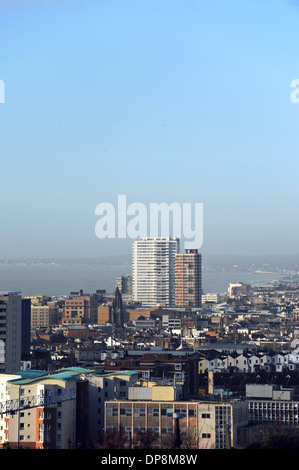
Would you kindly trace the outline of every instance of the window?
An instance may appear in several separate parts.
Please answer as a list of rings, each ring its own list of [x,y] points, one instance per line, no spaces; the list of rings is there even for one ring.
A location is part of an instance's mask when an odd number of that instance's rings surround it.
[[[211,434],[207,433],[202,433],[202,437],[203,439],[208,438],[212,437],[211,436]]]
[[[207,419],[210,418],[210,414],[203,413],[202,416],[203,419]]]
[[[173,409],[171,408],[162,408],[161,411],[161,416],[169,417],[173,417]]]
[[[145,408],[135,408],[134,411],[134,417],[145,417]]]
[[[120,408],[120,415],[123,416],[132,416],[132,409],[130,408]]]
[[[185,408],[177,408],[176,410],[175,408],[175,413],[178,413],[183,415],[183,417],[186,417],[187,411]]]

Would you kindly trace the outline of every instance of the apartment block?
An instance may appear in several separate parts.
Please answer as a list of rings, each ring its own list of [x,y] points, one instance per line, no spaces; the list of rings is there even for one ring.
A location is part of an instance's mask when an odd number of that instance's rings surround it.
[[[85,379],[88,383],[88,411],[89,418],[88,422],[89,436],[91,442],[96,443],[99,436],[103,433],[104,429],[105,402],[114,399],[123,399],[128,398],[129,388],[136,384],[138,377],[138,372],[134,371],[126,371],[104,372],[101,370],[91,372],[85,376]]]
[[[29,299],[24,299],[23,297],[22,302],[22,315],[21,338],[21,353],[28,356],[30,354],[31,334],[31,300]]]
[[[181,439],[181,447],[201,449],[222,449],[229,445],[233,447],[237,441],[238,428],[248,425],[248,410],[245,402],[223,403],[187,401],[116,400],[105,403],[105,433],[116,432],[123,428],[132,448],[137,448],[140,434],[144,433],[152,438],[157,447],[171,448],[177,432],[176,426],[179,426]]]
[[[31,308],[31,327],[32,329],[45,327],[49,327],[50,325],[50,307],[46,305],[32,305]]]
[[[0,373],[13,373],[19,371],[21,362],[22,344],[22,334],[21,330],[22,326],[22,299],[20,293],[10,292],[1,292],[0,295]]]
[[[57,373],[52,375],[42,371],[36,371],[26,370],[13,375],[7,374],[0,375],[0,396],[7,401],[1,404],[0,425],[0,445],[15,448],[21,447],[33,449],[61,449],[74,448],[76,443],[76,394],[76,375],[68,372]]]
[[[179,251],[179,239],[170,237],[145,237],[138,240],[133,243],[132,281],[133,296],[133,300],[141,302],[143,306],[149,307],[158,305],[171,306],[175,305],[175,256]]]
[[[201,306],[202,282],[201,254],[199,254],[197,249],[186,249],[184,253],[177,253],[175,257],[175,304],[179,307],[191,307],[195,308]]]
[[[116,399],[128,399],[129,388],[135,385],[138,379],[138,373],[134,371],[125,371],[106,372],[101,368],[95,370],[75,367],[50,372],[35,370],[29,370],[21,371],[15,374],[0,374],[0,447],[35,449],[68,449],[84,447],[92,444],[96,446],[99,438],[104,433],[104,423],[105,401]]]

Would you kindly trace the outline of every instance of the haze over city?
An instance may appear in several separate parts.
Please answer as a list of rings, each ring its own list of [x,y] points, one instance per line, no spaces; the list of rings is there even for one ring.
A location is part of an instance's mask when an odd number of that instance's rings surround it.
[[[250,0],[208,1],[159,0],[93,1],[72,0],[56,1],[2,1],[0,6],[1,54],[0,77],[5,85],[5,102],[0,105],[0,148],[2,176],[0,191],[1,236],[0,258],[57,257],[92,257],[131,253],[132,239],[99,240],[95,234],[97,203],[108,202],[116,206],[119,193],[127,196],[128,204],[136,201],[148,205],[153,202],[202,203],[204,208],[202,254],[298,254],[298,147],[299,105],[291,101],[291,82],[299,77],[298,56],[299,8],[296,2],[275,0],[254,2]]]

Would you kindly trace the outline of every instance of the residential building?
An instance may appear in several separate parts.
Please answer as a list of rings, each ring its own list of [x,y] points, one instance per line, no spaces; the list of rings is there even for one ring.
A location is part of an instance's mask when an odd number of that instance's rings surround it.
[[[160,379],[167,380],[171,383],[182,383],[182,398],[186,399],[197,396],[199,379],[198,371],[199,367],[199,356],[192,351],[188,351],[188,355],[181,350],[164,350],[161,348],[154,348],[151,350],[136,350],[138,349],[127,350],[125,357],[118,359],[107,359],[104,366],[106,371],[118,370],[122,367],[131,370],[139,371],[140,378],[149,381],[156,381]]]
[[[11,406],[1,410],[0,419],[0,442],[1,446],[8,445],[12,448],[21,447],[35,449],[63,449],[74,448],[76,444],[76,390],[77,373],[67,372],[62,372],[54,374],[49,374],[43,371],[36,371],[26,370],[13,375],[0,374],[0,394]]]
[[[128,370],[120,371],[106,372],[100,367],[96,369],[88,369],[80,367],[72,367],[52,372],[47,372],[43,370],[31,370],[21,371],[15,374],[0,374],[0,447],[7,445],[12,448],[22,447],[32,449],[70,449],[96,445],[104,430],[104,408],[106,400],[123,399],[128,398],[129,387],[133,387],[138,379],[138,372]]]
[[[32,300],[23,298],[22,301],[22,316],[21,339],[21,351],[22,355],[28,356],[30,354],[31,332],[31,301]]]
[[[201,254],[199,254],[197,249],[185,249],[185,253],[177,253],[175,259],[175,305],[181,307],[191,307],[195,308],[201,306],[202,284],[202,279]]]
[[[104,425],[105,405],[106,401],[117,399],[128,399],[129,387],[134,386],[138,379],[138,372],[125,370],[121,371],[106,372],[101,369],[86,374],[85,379],[88,383],[88,431],[90,442],[96,443],[98,439],[104,431]]]
[[[49,315],[50,311],[50,307],[46,305],[31,305],[31,328],[33,329],[38,328],[49,327],[50,325],[50,317]]]
[[[21,330],[22,326],[22,299],[20,294],[16,292],[1,292],[0,295],[0,373],[14,373],[20,370],[22,350],[22,334]]]
[[[179,251],[179,239],[170,237],[145,237],[133,242],[133,257],[132,268],[133,290],[133,300],[141,302],[143,306],[154,306],[158,305],[171,306],[175,306],[175,256]]]

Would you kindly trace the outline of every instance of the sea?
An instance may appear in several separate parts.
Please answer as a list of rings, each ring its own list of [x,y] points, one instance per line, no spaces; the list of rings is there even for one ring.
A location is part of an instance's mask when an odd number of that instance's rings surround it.
[[[76,292],[81,289],[86,293],[93,293],[97,290],[104,290],[108,293],[114,292],[116,285],[116,277],[131,273],[131,256],[125,256],[104,257],[96,259],[15,259],[4,259],[0,260],[0,291],[19,291],[23,296],[30,295],[46,295],[52,297],[68,296],[72,292]],[[203,263],[202,274],[203,293],[217,293],[221,294],[226,293],[230,282],[241,282],[255,286],[288,279],[292,275],[297,273],[298,266],[288,264],[285,259],[282,263],[266,262],[252,262],[247,258],[241,262],[233,258],[222,261],[218,258],[206,259],[206,264]]]

